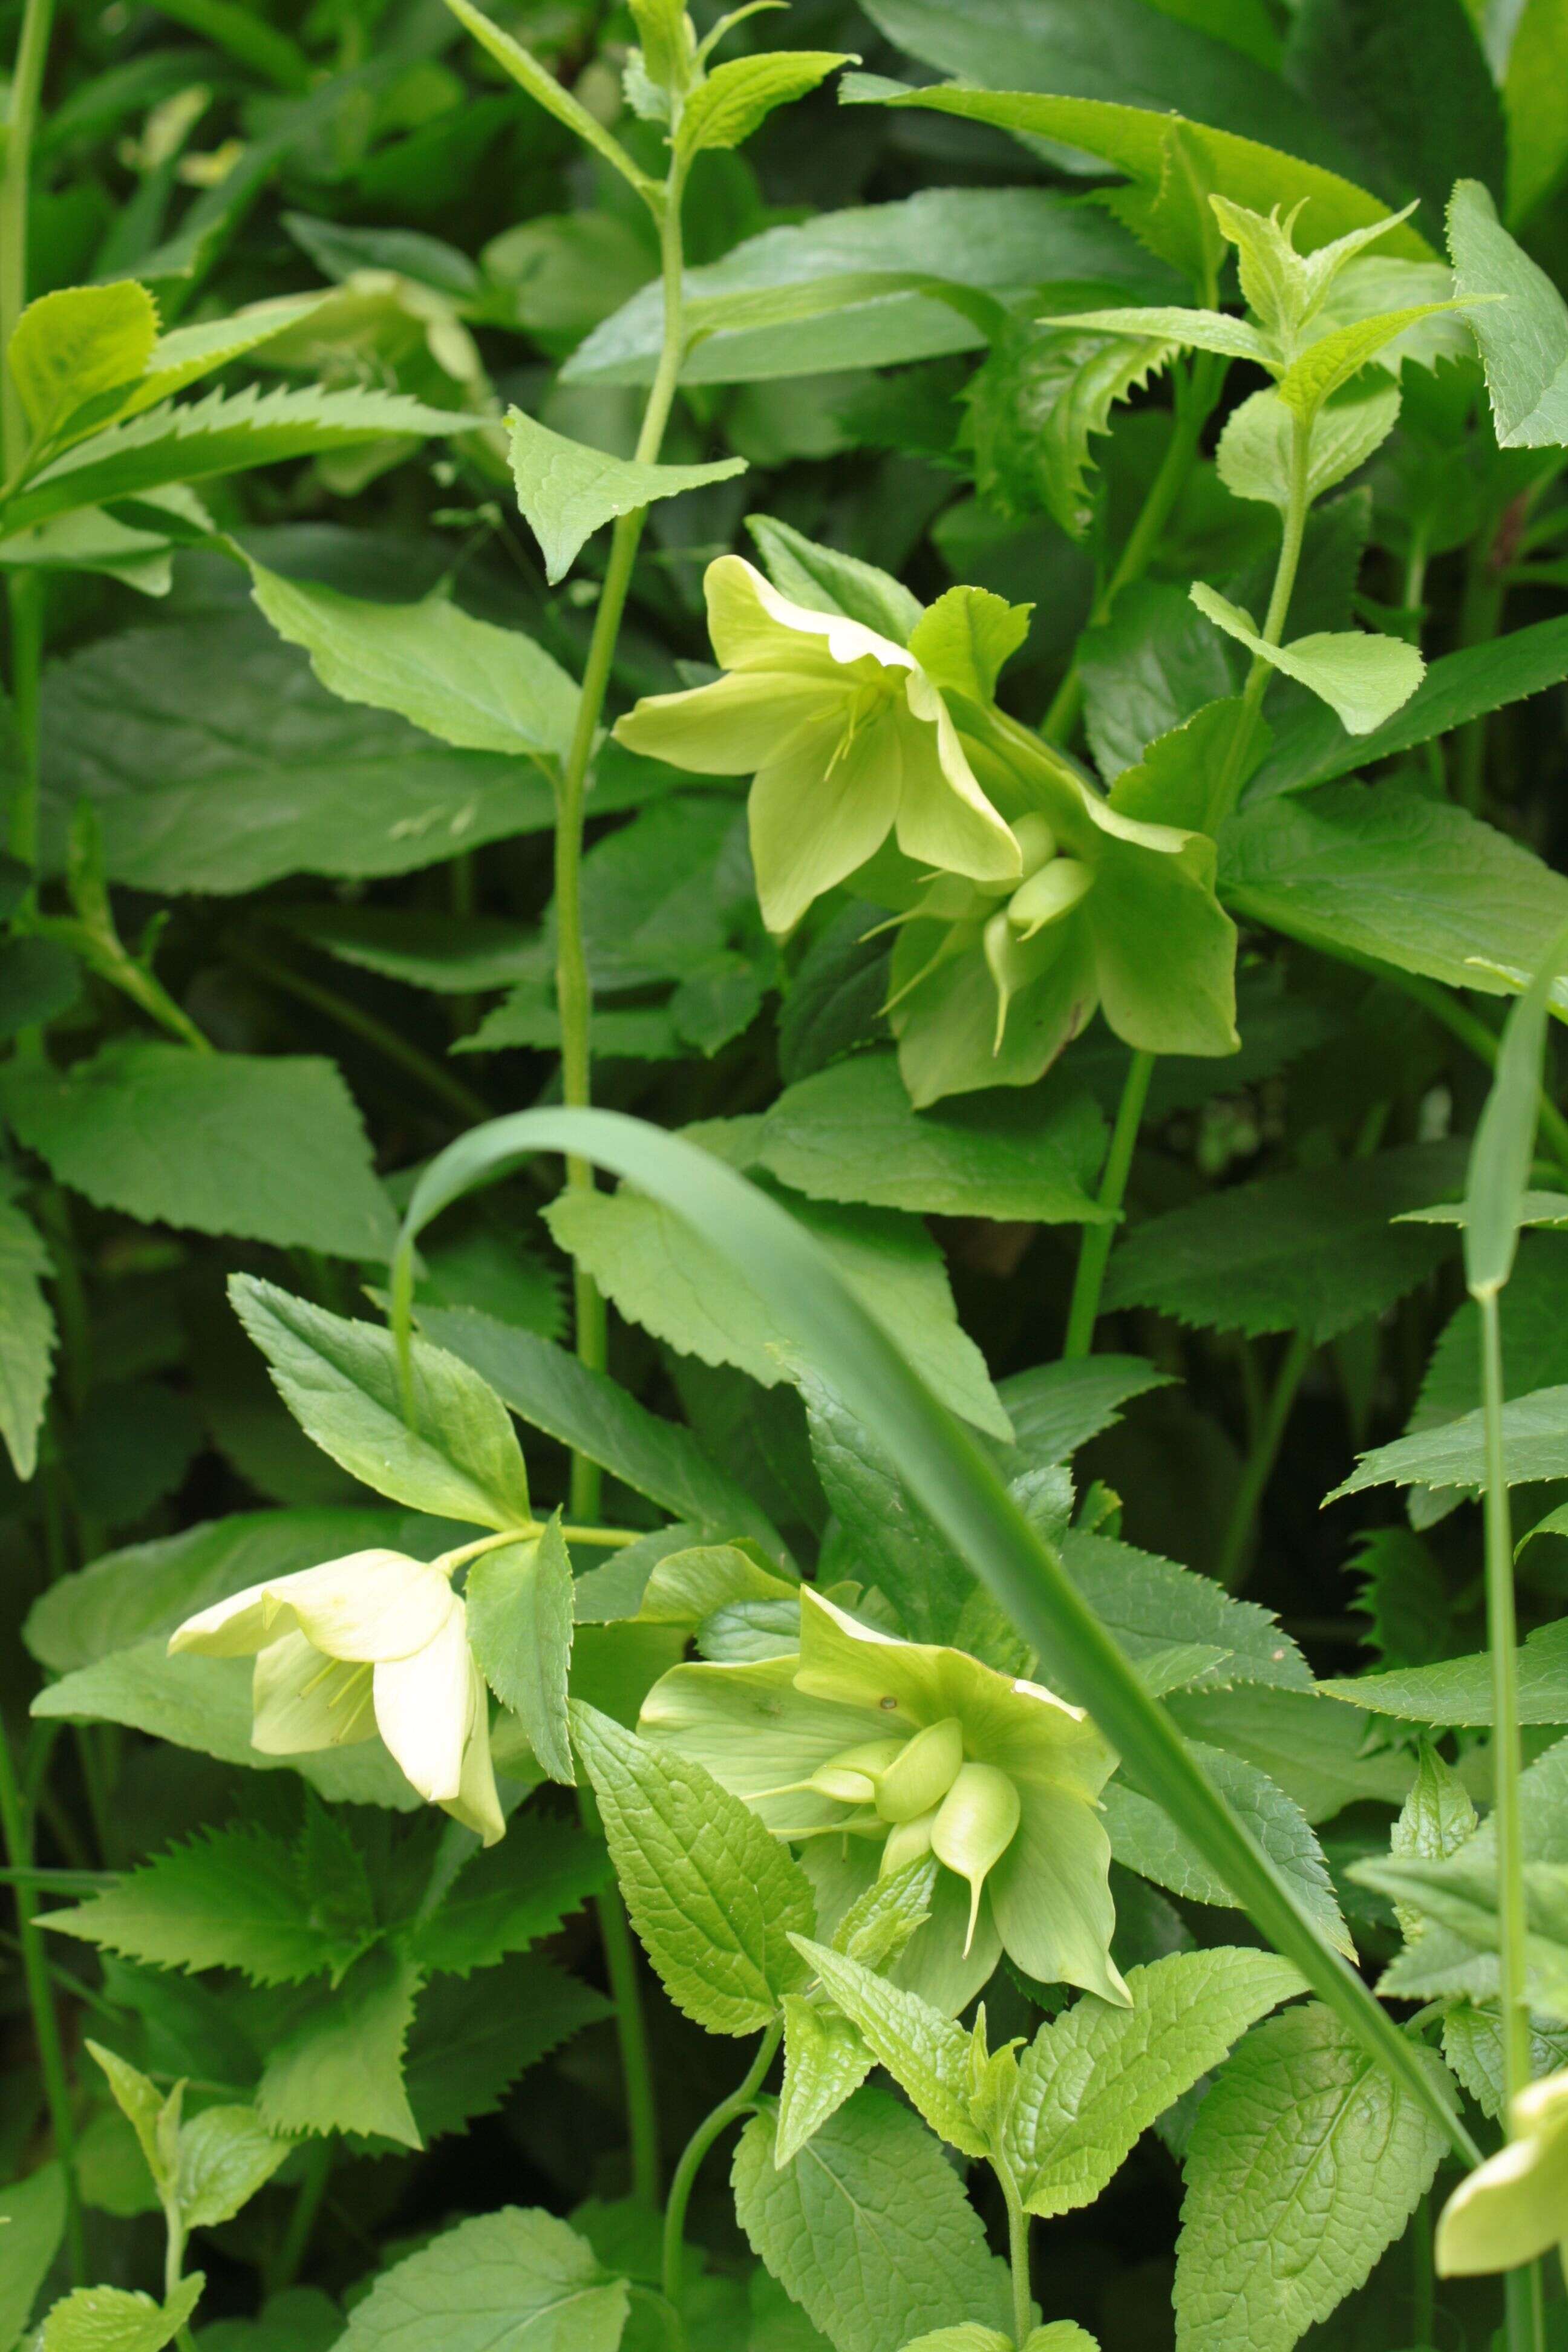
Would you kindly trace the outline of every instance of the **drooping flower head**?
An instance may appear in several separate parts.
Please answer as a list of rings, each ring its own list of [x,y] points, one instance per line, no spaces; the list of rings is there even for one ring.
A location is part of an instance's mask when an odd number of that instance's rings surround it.
[[[187,1619],[170,1638],[170,1653],[190,1650],[218,1658],[254,1655],[252,1744],[261,1754],[288,1757],[379,1738],[415,1790],[493,1843],[505,1833],[490,1760],[488,1697],[468,1643],[465,1605],[452,1589],[447,1561],[423,1562],[386,1549],[368,1549],[249,1588]]]
[[[1435,2243],[1436,2269],[1444,2276],[1498,2272],[1525,2265],[1556,2247],[1568,2277],[1568,2072],[1567,2068],[1534,2083],[1512,2103],[1510,2113],[1514,2137],[1460,2183],[1440,2215]]]
[[[801,1842],[820,1886],[848,1899],[875,1878],[929,1853],[941,1864],[932,1910],[894,1970],[900,1981],[955,2013],[990,1977],[1004,1948],[1024,1971],[1044,1982],[1068,1981],[1121,2003],[1128,1995],[1108,1950],[1115,1917],[1107,1883],[1110,1848],[1096,1802],[1116,1759],[1084,1715],[1039,1685],[1003,1675],[954,1648],[906,1643],[868,1627],[807,1588],[802,1591],[799,1654],[752,1663],[682,1664],[661,1677],[644,1704],[641,1735],[698,1762],[752,1806],[779,1838]]]
[[[795,604],[744,560],[729,554],[710,564],[704,579],[711,640],[725,677],[691,691],[643,698],[618,724],[615,735],[628,747],[700,774],[753,774],[749,807],[752,853],[763,919],[775,933],[790,930],[815,898],[864,866],[893,834],[903,855],[927,867],[997,884],[1017,879],[1021,870],[1016,842],[976,780],[942,694],[910,652],[858,622]]]

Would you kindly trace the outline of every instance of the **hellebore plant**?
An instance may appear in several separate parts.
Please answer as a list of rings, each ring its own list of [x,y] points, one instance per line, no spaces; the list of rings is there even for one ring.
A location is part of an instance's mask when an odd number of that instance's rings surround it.
[[[425,1563],[390,1550],[368,1549],[247,1589],[186,1620],[171,1637],[168,1649],[220,1657],[254,1656],[252,1745],[264,1755],[290,1756],[379,1738],[418,1793],[493,1843],[505,1834],[491,1765],[487,1693],[468,1646],[465,1602],[450,1588],[456,1555]]]
[[[726,555],[708,566],[705,582],[711,644],[726,676],[691,691],[643,698],[614,730],[621,743],[700,774],[754,774],[749,804],[752,853],[762,910],[770,930],[790,930],[816,898],[865,866],[892,834],[904,856],[926,866],[998,885],[1019,877],[1017,844],[974,777],[942,695],[912,654],[859,622],[795,604],[742,558]]]
[[[1533,2262],[1555,2248],[1568,2277],[1568,2069],[1532,2083],[1510,2104],[1511,2137],[1506,2145],[1468,2176],[1450,2198],[1440,2217],[1435,2239],[1436,2263],[1441,2276],[1507,2271]]]
[[[645,1701],[639,1729],[646,1738],[703,1766],[783,1840],[802,1843],[824,1913],[840,1910],[875,1881],[931,1853],[941,1865],[930,1920],[915,1933],[894,1972],[897,1981],[953,2014],[989,1979],[1004,1950],[1025,1973],[1045,1983],[1068,1982],[1121,2003],[1126,1988],[1108,1952],[1115,1917],[1107,1883],[1110,1847],[1096,1803],[1117,1759],[1084,1714],[1036,1684],[1006,1677],[956,1649],[909,1643],[871,1629],[808,1589],[802,1592],[799,1654],[753,1663],[683,1664],[664,1675]]]

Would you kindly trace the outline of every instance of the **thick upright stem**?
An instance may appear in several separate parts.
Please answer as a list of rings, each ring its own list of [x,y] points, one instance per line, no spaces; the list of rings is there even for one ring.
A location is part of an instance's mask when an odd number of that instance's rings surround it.
[[[74,2115],[47,1958],[37,1922],[32,1880],[33,1853],[31,1833],[16,1779],[9,1738],[0,1720],[0,1832],[9,1869],[16,1874],[13,1885],[25,1979],[56,2152],[65,2182],[67,2252],[73,2284],[84,2284],[87,2273],[85,2237],[78,2173]]]
[[[592,989],[583,930],[581,877],[585,792],[588,769],[607,690],[617,637],[647,509],[641,508],[619,519],[614,527],[607,566],[591,638],[575,727],[560,785],[555,840],[556,984],[562,1038],[562,1095],[569,1107],[591,1102]],[[679,379],[684,344],[680,177],[674,170],[664,192],[659,219],[664,294],[664,341],[635,452],[638,463],[653,463],[658,456]],[[584,1362],[602,1370],[605,1358],[606,1335],[604,1302],[592,1279],[579,1265],[574,1277],[577,1354]],[[598,1517],[602,1480],[598,1465],[576,1454],[572,1465],[571,1505],[574,1517],[591,1520]],[[568,1187],[592,1189],[592,1167],[581,1158],[567,1159]]]
[[[1019,2348],[1026,2344],[1033,2326],[1033,2300],[1030,2278],[1029,2219],[1016,2187],[1006,2174],[997,2173],[1006,2206],[1009,2242],[1009,2260],[1014,2311],[1014,2342]]]
[[[1498,1884],[1500,2000],[1505,2098],[1510,2137],[1512,2104],[1531,2081],[1530,2020],[1526,1982],[1528,1929],[1519,1785],[1521,1768],[1510,1504],[1503,1451],[1503,1365],[1498,1291],[1489,1288],[1478,1298],[1481,1327],[1486,1486],[1484,1502],[1487,1612],[1493,1701],[1493,1757]],[[1510,2352],[1542,2352],[1540,2292],[1510,2284],[1508,2305]]]
[[[1121,1212],[1156,1056],[1149,1053],[1135,1052],[1129,1066],[1098,1198],[1099,1205],[1109,1212]],[[1090,1353],[1105,1273],[1116,1228],[1114,1214],[1103,1223],[1084,1228],[1063,1349],[1064,1361],[1079,1359]]]
[[[698,2173],[710,2148],[728,2126],[752,2109],[783,2037],[783,2021],[776,2021],[765,2032],[746,2076],[734,2092],[712,2110],[697,2127],[681,2154],[671,2185],[664,2225],[661,2288],[668,2305],[679,2313],[687,2209]],[[682,2323],[679,2340],[683,2348],[687,2339]]]
[[[31,159],[54,9],[54,0],[26,0],[12,82],[0,192],[0,481],[9,480],[23,460],[26,438],[26,419],[4,357],[26,302]],[[10,852],[29,867],[37,863],[37,690],[42,635],[42,590],[38,576],[23,570],[8,575],[11,640],[11,688],[22,754],[10,819]]]
[[[658,2123],[636,1947],[619,1893],[612,1887],[596,1899],[595,1911],[611,1995],[615,2007],[626,2099],[633,2195],[650,2210],[658,2207],[660,2181],[660,2155]]]

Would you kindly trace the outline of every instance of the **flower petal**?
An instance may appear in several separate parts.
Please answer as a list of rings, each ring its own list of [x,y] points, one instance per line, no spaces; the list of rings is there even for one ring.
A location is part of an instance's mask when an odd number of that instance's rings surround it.
[[[490,1748],[489,1700],[479,1672],[470,1656],[473,1694],[472,1726],[463,1751],[460,1786],[456,1798],[445,1801],[444,1809],[459,1822],[480,1836],[487,1846],[496,1843],[505,1835],[506,1824],[496,1786]]]
[[[726,1788],[749,1803],[776,1836],[805,1835],[844,1821],[844,1806],[809,1791],[780,1797],[764,1794],[806,1781],[821,1765],[860,1740],[885,1736],[890,1727],[887,1715],[822,1702],[803,1695],[795,1687],[795,1656],[739,1665],[682,1664],[662,1676],[644,1704],[637,1728],[641,1736],[700,1765]]]
[[[897,820],[898,845],[909,857],[942,871],[954,872],[983,881],[1004,881],[1022,877],[1020,846],[1007,824],[984,795],[972,770],[941,694],[919,671],[908,680],[906,709],[895,719],[903,747],[903,786]]]
[[[1214,893],[1215,847],[1205,835],[1170,835],[1174,849],[1107,839],[1098,866],[1096,885],[1079,914],[1093,940],[1096,976],[1107,1022],[1123,1041],[1143,1051],[1213,1056],[1237,1051],[1235,979],[1237,933]],[[1151,835],[1169,832],[1166,827],[1140,827]]]
[[[1108,1886],[1110,1844],[1097,1811],[1078,1796],[1036,1784],[1019,1783],[1022,1810],[1018,1831],[987,1880],[987,1892],[1005,1950],[1026,1973],[1047,1984],[1065,1980],[1121,2006],[1131,2005],[1127,1989],[1109,1953],[1115,1911]]]
[[[265,1590],[273,1623],[293,1622],[326,1655],[359,1662],[376,1662],[408,1657],[424,1647],[438,1633],[458,1604],[447,1578],[438,1568],[390,1550],[374,1548],[269,1583]]]
[[[930,2001],[945,2015],[957,2016],[991,1979],[1002,1948],[986,1893],[983,1896],[973,1943],[966,1958],[964,1949],[970,1908],[969,1890],[962,1880],[947,1871],[938,1871],[927,1921],[916,1930],[903,1952],[883,1970],[891,1981]],[[829,1940],[847,1908],[875,1883],[881,1852],[879,1845],[856,1837],[816,1839],[803,1846],[798,1858],[816,1895],[818,1937]]]
[[[1016,949],[1009,961],[1020,982],[1010,998],[999,1046],[996,1038],[1000,996],[977,929],[898,998],[898,992],[931,961],[940,941],[937,925],[921,921],[907,927],[894,950],[891,1024],[898,1042],[900,1072],[916,1108],[924,1108],[948,1096],[1001,1086],[1032,1086],[1093,1015],[1097,993],[1089,938],[1071,919]]]
[[[1435,2248],[1437,2270],[1445,2277],[1511,2269],[1534,2260],[1568,2235],[1568,2130],[1560,2129],[1513,2140],[1470,2174],[1450,2198],[1438,2221]]]
[[[382,1739],[409,1782],[426,1799],[439,1802],[458,1798],[462,1783],[464,1754],[473,1719],[474,1699],[472,1664],[468,1643],[465,1610],[457,1604],[436,1636],[410,1656],[380,1663],[374,1669],[374,1714]]]
[[[790,668],[819,678],[862,660],[888,669],[914,670],[918,665],[907,651],[859,623],[797,604],[780,593],[756,568],[739,556],[726,555],[710,564],[704,577],[710,637],[718,661],[728,670]]]
[[[171,1635],[168,1645],[170,1655],[189,1649],[209,1656],[236,1656],[254,1654],[274,1637],[268,1631],[268,1593],[271,1588],[264,1584],[252,1586],[188,1618]]]
[[[763,767],[757,773],[749,796],[750,839],[757,888],[764,921],[775,933],[790,930],[815,898],[847,877],[871,856],[893,827],[902,784],[897,737],[882,721],[868,724],[845,755],[830,767],[815,745]]]
[[[284,1756],[360,1743],[375,1737],[371,1671],[328,1659],[296,1630],[266,1645],[257,1657],[253,1678],[252,1745],[262,1754]]]
[[[847,726],[850,687],[836,677],[819,679],[788,670],[736,672],[689,691],[643,698],[614,728],[615,739],[630,749],[695,773],[724,775],[747,774],[788,756],[820,734],[825,766]]]

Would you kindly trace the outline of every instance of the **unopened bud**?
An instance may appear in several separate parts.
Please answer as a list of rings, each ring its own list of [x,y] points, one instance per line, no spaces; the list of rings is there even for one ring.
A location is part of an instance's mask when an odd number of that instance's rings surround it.
[[[1064,919],[1083,898],[1095,880],[1093,868],[1079,860],[1058,856],[1027,877],[1012,896],[1007,909],[1008,921],[1021,940],[1028,940],[1047,927]]]
[[[931,1847],[939,1861],[970,1884],[972,1899],[964,1954],[972,1948],[981,1895],[986,1876],[1008,1848],[1018,1829],[1022,1805],[1015,1784],[1005,1773],[985,1764],[965,1763],[941,1806],[931,1832]]]
[[[895,1824],[911,1821],[938,1804],[952,1788],[963,1762],[962,1726],[956,1717],[950,1717],[921,1730],[901,1746],[900,1753],[879,1775],[876,1793],[877,1809],[882,1819]]]
[[[815,1771],[806,1785],[816,1792],[840,1802],[858,1805],[870,1802],[876,1795],[878,1776],[903,1752],[906,1742],[896,1737],[861,1744],[840,1751]]]

